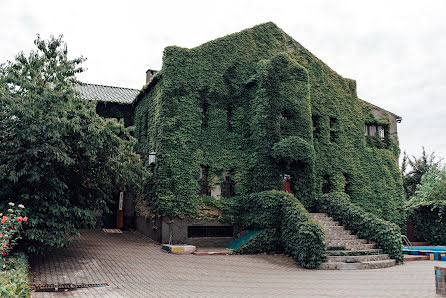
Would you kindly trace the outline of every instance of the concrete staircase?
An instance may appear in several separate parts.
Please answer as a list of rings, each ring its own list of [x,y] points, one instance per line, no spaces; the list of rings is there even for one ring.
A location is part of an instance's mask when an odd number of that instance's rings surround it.
[[[375,243],[372,243],[365,239],[359,239],[357,235],[353,235],[349,230],[346,230],[342,224],[323,213],[311,213],[313,218],[320,223],[324,231],[327,251],[326,252],[327,260],[318,267],[318,269],[333,270],[337,270],[372,269],[392,267],[397,263],[394,259],[390,259],[387,254],[383,254],[381,250],[377,248]]]

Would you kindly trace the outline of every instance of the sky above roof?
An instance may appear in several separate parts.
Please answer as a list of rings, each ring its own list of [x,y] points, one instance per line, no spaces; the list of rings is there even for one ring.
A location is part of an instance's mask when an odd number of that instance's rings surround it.
[[[0,63],[12,59],[19,51],[29,52],[33,47],[33,40],[38,32],[44,38],[55,35],[63,34],[72,58],[82,55],[88,59],[84,65],[89,70],[79,77],[83,82],[139,89],[144,85],[146,69],[161,69],[163,48],[170,45],[191,48],[213,39],[245,29],[264,22],[272,21],[342,76],[357,80],[357,96],[401,116],[403,120],[399,127],[400,148],[410,155],[420,156],[422,145],[429,152],[435,151],[437,156],[446,157],[446,1],[358,1],[352,0],[322,1],[243,1],[239,0],[201,1],[44,1],[1,0],[0,8]]]

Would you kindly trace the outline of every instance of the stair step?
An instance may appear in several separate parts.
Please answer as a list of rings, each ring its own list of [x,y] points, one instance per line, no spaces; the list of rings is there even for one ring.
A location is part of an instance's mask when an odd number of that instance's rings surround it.
[[[313,218],[316,219],[333,219],[327,215],[328,214],[322,213],[310,213]]]
[[[322,226],[323,230],[327,233],[345,233],[350,234],[352,233],[348,230],[347,230],[342,226]]]
[[[382,254],[382,250],[380,249],[367,249],[363,250],[340,250],[326,251],[327,256],[335,256],[360,255],[367,255]]]
[[[325,234],[325,238],[327,242],[333,240],[350,240],[359,239],[357,235],[349,234]]]
[[[344,245],[347,249],[354,250],[365,250],[372,249],[376,248],[376,244],[372,243],[368,244],[348,244]]]
[[[321,264],[318,268],[318,269],[333,270],[349,270],[368,269],[372,269],[385,268],[395,266],[396,262],[394,259],[389,259],[385,260],[371,261],[352,263],[340,262],[325,262]]]
[[[320,225],[325,226],[342,226],[342,224],[338,221],[318,221]]]
[[[327,256],[327,261],[328,263],[339,262],[351,263],[360,262],[368,262],[373,261],[388,260],[389,256],[386,254],[377,254],[373,255],[369,255],[351,256]]]
[[[365,239],[348,239],[330,240],[326,239],[326,246],[342,246],[346,247],[354,245],[368,244],[367,240]]]

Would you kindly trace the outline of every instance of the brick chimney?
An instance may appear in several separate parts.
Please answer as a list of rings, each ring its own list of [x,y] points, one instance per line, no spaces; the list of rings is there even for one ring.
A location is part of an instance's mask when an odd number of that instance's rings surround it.
[[[150,69],[149,68],[146,72],[146,83],[148,83],[152,77],[153,76],[158,72],[158,71]]]

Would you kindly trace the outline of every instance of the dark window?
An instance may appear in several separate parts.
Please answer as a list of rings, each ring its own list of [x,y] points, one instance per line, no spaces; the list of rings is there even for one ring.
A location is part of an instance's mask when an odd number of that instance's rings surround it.
[[[203,195],[207,195],[210,196],[211,194],[211,192],[208,181],[209,171],[209,167],[207,166],[202,166],[200,170],[200,177],[199,182],[200,186],[200,190],[199,194]]]
[[[330,176],[326,175],[324,177],[323,175],[322,192],[323,193],[329,193],[331,190]]]
[[[320,117],[315,115],[312,116],[313,130],[313,138],[319,138],[320,132],[319,124],[320,120]]]
[[[279,116],[281,120],[288,120],[290,118],[290,114],[287,110],[283,110],[280,114],[280,116]]]
[[[343,176],[344,174],[345,181],[344,192],[349,195],[351,194],[351,182],[350,184],[351,179],[349,174],[344,173]]]
[[[227,197],[225,198],[233,197],[235,196],[234,187],[234,182],[231,178],[232,174],[233,176],[233,171],[230,171],[229,174],[226,175],[224,180],[221,186],[221,191],[222,197]]]
[[[188,238],[201,237],[233,237],[233,227],[231,226],[188,226]]]
[[[232,122],[231,124],[232,118],[233,109],[232,105],[228,105],[227,108],[227,131],[230,132],[232,131]]]

